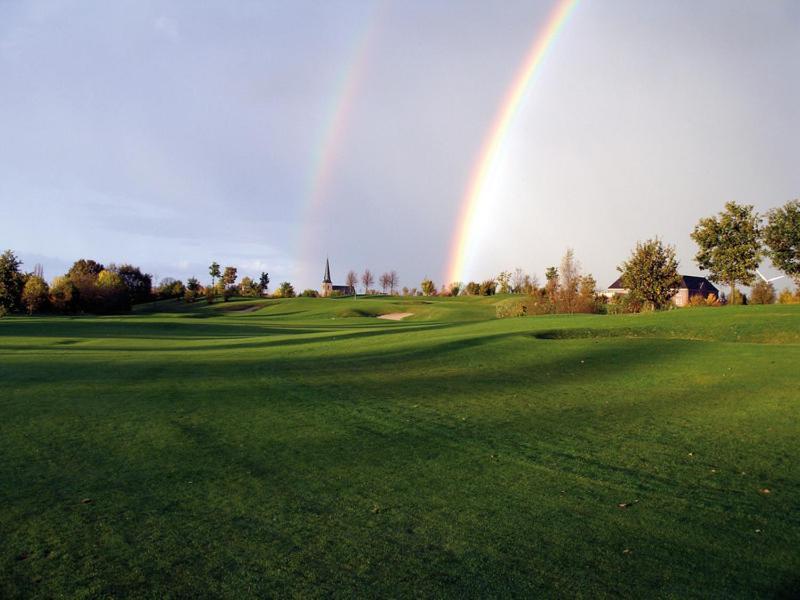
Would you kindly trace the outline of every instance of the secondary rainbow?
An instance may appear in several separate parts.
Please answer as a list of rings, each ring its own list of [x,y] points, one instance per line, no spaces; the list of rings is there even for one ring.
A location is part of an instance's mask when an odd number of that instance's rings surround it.
[[[558,0],[543,27],[535,38],[494,119],[479,153],[478,158],[471,172],[468,185],[463,198],[455,232],[451,246],[447,272],[448,281],[461,281],[465,274],[465,264],[468,257],[469,245],[478,224],[475,218],[482,200],[482,193],[498,152],[522,103],[523,99],[548,51],[579,0]]]
[[[302,216],[303,226],[299,243],[299,253],[306,263],[314,237],[312,229],[315,217],[319,214],[328,191],[335,166],[346,137],[347,126],[367,70],[370,53],[376,37],[383,12],[383,4],[379,4],[370,14],[362,31],[355,38],[339,73],[330,105],[314,151]]]

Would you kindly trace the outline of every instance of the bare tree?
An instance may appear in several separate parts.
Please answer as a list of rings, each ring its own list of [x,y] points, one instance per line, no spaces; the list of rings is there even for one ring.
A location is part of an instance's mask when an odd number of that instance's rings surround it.
[[[385,294],[389,285],[390,281],[390,277],[388,273],[384,272],[381,276],[380,275],[379,282],[382,288],[383,293]]]
[[[525,279],[526,275],[522,269],[518,267],[514,271],[511,281],[511,292],[518,294],[524,292]]]
[[[393,296],[395,293],[395,291],[399,284],[399,278],[396,270],[389,271],[389,282],[390,292]]]
[[[370,286],[374,283],[374,277],[369,269],[365,269],[365,270],[361,277],[361,281],[364,286],[365,294],[368,294]]]
[[[355,294],[355,290],[358,283],[358,276],[356,272],[350,269],[346,277],[346,285],[352,288],[354,294]]]

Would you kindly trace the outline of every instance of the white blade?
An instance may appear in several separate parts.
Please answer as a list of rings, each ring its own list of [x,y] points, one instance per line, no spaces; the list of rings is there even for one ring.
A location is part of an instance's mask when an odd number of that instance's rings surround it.
[[[784,277],[784,275],[782,275],[768,279],[757,269],[756,268],[756,272],[762,280],[766,283],[770,283],[774,281],[778,280]]]

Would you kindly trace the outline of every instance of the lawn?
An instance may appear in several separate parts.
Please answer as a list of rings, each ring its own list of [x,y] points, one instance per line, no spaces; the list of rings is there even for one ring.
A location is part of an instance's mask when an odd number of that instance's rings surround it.
[[[122,317],[17,317],[0,319],[0,597],[81,597],[412,596],[471,597],[547,596],[790,597],[800,592],[800,306],[735,307],[679,310],[649,315],[531,317],[497,320],[491,298],[416,299],[293,299],[192,305],[159,302]],[[399,323],[373,318],[389,311],[415,314]]]

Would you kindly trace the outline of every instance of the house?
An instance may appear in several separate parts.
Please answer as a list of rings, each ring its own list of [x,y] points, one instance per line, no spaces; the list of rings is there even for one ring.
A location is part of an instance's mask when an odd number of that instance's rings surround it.
[[[702,296],[705,300],[712,294],[719,298],[719,292],[717,288],[704,277],[682,275],[680,284],[672,298],[673,305],[680,307],[687,306],[692,298],[696,296]],[[630,291],[622,285],[621,277],[613,282],[604,293],[606,297],[610,298],[614,296],[627,294]]]
[[[329,260],[326,257],[326,263],[324,275],[320,291],[320,297],[329,297],[333,295],[342,295],[346,296],[355,295],[355,288],[347,285],[333,285],[332,282],[330,272]]]

